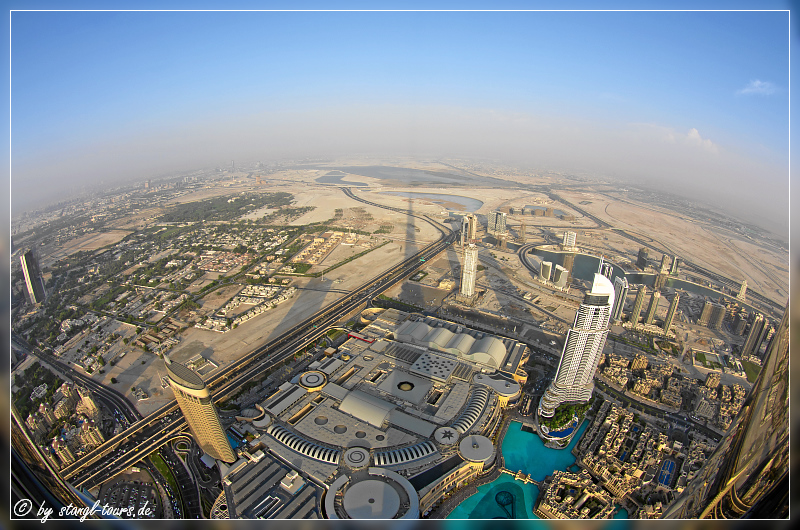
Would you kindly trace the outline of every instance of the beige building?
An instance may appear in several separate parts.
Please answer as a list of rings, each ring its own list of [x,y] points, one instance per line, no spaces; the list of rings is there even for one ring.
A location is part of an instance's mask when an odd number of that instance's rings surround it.
[[[208,389],[199,375],[184,365],[173,362],[165,355],[164,359],[169,381],[177,401],[186,419],[193,436],[203,452],[218,460],[229,463],[236,461],[236,456],[225,433]]]

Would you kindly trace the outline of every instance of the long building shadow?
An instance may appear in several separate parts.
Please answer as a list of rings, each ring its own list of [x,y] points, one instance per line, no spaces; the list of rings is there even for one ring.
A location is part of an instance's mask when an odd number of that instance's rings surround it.
[[[314,278],[306,285],[306,289],[299,289],[295,291],[295,295],[284,303],[291,304],[290,308],[281,321],[273,330],[265,341],[265,343],[274,339],[293,326],[309,317],[321,309],[331,301],[326,302],[327,292],[330,292],[333,282],[331,279]]]
[[[404,281],[401,285],[400,291],[398,295],[399,300],[417,307],[423,310],[429,310],[432,308],[427,305],[426,289],[420,284]],[[417,233],[417,228],[415,222],[417,220],[414,216],[413,200],[408,200],[406,238],[407,242],[404,256],[407,258],[418,252],[420,248],[425,245],[420,245],[419,239],[421,232]],[[425,264],[421,262],[420,265],[424,266]]]

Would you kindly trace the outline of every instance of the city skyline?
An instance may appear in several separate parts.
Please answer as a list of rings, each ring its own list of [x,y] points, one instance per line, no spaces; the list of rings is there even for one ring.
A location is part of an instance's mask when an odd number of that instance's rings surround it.
[[[789,228],[789,12],[781,2],[736,1],[720,11],[710,1],[641,7],[629,1],[556,5],[550,1],[422,5],[380,11],[357,0],[347,5],[259,5],[251,0],[220,6],[217,0],[121,1],[114,11],[94,0],[71,0],[56,11],[44,0],[32,0],[9,10],[9,180],[10,200],[9,323],[13,519],[33,518],[38,509],[102,505],[123,519],[652,519],[668,517],[784,517],[788,515]]]

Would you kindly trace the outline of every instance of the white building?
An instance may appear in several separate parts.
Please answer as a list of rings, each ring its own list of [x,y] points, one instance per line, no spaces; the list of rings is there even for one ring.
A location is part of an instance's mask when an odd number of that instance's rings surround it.
[[[576,233],[572,231],[565,231],[563,235],[563,248],[574,248],[576,245]]]
[[[540,269],[540,279],[544,281],[549,281],[551,276],[552,270],[552,262],[546,261],[542,261]]]
[[[506,233],[506,220],[507,214],[503,212],[497,211],[491,211],[488,216],[488,221],[487,232],[494,234],[502,234]]]
[[[471,297],[475,294],[475,285],[478,260],[478,248],[473,244],[469,244],[464,253],[464,264],[462,274],[460,293],[462,296]]]
[[[622,312],[629,289],[627,278],[618,276],[614,281],[614,304],[611,315],[612,322],[617,322],[622,320]]]
[[[610,316],[614,301],[614,289],[610,280],[596,272],[592,286],[578,310],[572,328],[568,331],[563,351],[555,377],[547,389],[540,402],[538,412],[541,417],[552,417],[556,408],[561,404],[567,402],[585,402],[590,399],[594,388],[593,377],[601,356],[607,335]]]

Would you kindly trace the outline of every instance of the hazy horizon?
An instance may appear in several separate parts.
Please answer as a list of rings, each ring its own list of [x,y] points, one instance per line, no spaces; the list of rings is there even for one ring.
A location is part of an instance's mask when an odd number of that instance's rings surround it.
[[[425,158],[492,158],[513,165],[613,178],[709,203],[786,238],[789,228],[789,12],[567,13],[245,13],[13,12],[11,18],[11,212],[62,197],[72,189],[102,181],[110,185],[165,173],[226,164],[232,159],[268,161],[312,156],[389,155]]]

